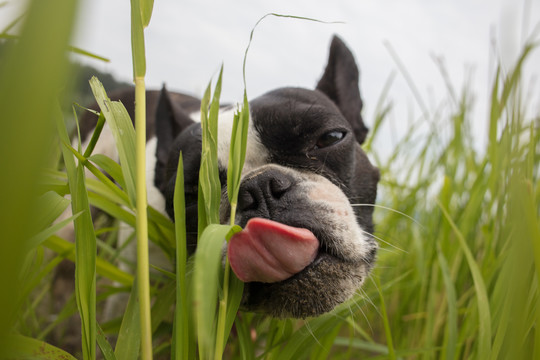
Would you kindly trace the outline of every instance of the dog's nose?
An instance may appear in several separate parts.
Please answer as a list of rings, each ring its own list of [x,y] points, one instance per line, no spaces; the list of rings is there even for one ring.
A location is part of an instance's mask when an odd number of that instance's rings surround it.
[[[238,210],[244,212],[253,212],[252,218],[256,216],[270,218],[273,212],[284,205],[281,201],[283,197],[294,185],[294,179],[289,175],[275,169],[269,169],[245,180],[241,185],[238,197]]]

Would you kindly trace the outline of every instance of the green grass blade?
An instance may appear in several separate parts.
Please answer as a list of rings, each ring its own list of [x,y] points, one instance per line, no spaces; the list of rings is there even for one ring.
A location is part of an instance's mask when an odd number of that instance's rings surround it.
[[[249,124],[249,105],[246,91],[244,91],[243,105],[241,111],[234,116],[233,128],[232,130],[227,179],[227,187],[229,202],[231,206],[235,206],[237,202],[238,193],[240,185],[241,175],[245,159],[247,144],[247,139]]]
[[[205,228],[209,225],[207,217],[206,205],[204,203],[205,199],[203,194],[201,182],[199,180],[198,189],[198,195],[197,193],[198,199],[198,226],[197,237],[198,241],[200,240],[200,236],[201,236]]]
[[[101,258],[96,258],[96,272],[101,276],[103,276],[111,280],[127,286],[131,286],[133,282],[133,276],[119,269],[115,266]],[[72,261],[75,261],[75,246],[74,244],[55,235],[53,235],[45,240],[43,244],[44,246],[60,255],[64,256]]]
[[[114,351],[112,347],[106,338],[104,333],[98,323],[97,326],[97,342],[102,354],[104,359],[107,360],[116,360],[116,355],[115,357]]]
[[[249,322],[244,318],[237,317],[235,323],[240,351],[241,358],[244,360],[255,360],[255,345],[251,337],[251,327]]]
[[[340,326],[337,326],[333,329],[326,335],[319,340],[320,344],[319,346],[314,346],[310,355],[310,360],[325,360],[329,358],[331,353],[332,347],[339,332],[340,332],[341,328]]]
[[[214,359],[221,359],[228,338],[238,311],[242,297],[244,285],[231,270],[227,254],[225,254],[225,260],[223,282],[223,295],[220,297],[218,315],[216,341],[215,352]],[[234,225],[234,221],[231,217],[231,227],[225,238],[227,242],[229,241],[232,236],[242,230],[241,226]]]
[[[136,227],[136,218],[134,214],[113,201],[110,201],[106,193],[104,194],[94,193],[89,193],[89,198],[91,205],[97,207],[113,217],[133,227]],[[149,224],[148,233],[151,240],[163,249],[167,254],[170,253],[170,243],[167,239],[173,236],[169,225],[165,227],[157,222],[162,220],[160,216],[155,222],[153,215]]]
[[[501,71],[499,66],[496,73],[491,93],[490,104],[490,118],[488,136],[490,157],[495,160],[495,153],[497,145],[497,141],[498,123],[501,113],[501,107],[498,96],[499,95],[500,71]]]
[[[203,164],[203,157],[201,161],[198,185],[198,231],[197,236],[199,241],[204,230],[211,222],[209,221],[210,213],[208,210],[209,206],[206,204],[205,195],[205,191],[209,193],[210,189],[205,189],[210,186],[208,178],[200,176],[204,168],[206,168],[206,163]],[[208,85],[201,100],[201,127],[203,134],[202,139],[203,142],[202,149],[205,150],[205,145],[208,141],[208,108],[210,103],[211,89],[210,83]],[[201,156],[204,156],[209,152],[207,148],[206,151],[202,151]]]
[[[467,262],[473,278],[476,295],[479,316],[478,323],[478,340],[477,357],[487,359],[490,357],[491,347],[491,324],[490,305],[484,280],[478,264],[475,260],[473,255],[467,244],[465,239],[446,209],[438,202],[439,207],[443,213],[444,216],[452,228],[458,240],[460,246],[465,255]]]
[[[144,35],[144,27],[141,9],[141,0],[131,0],[131,36],[133,71],[133,78],[142,77],[144,78],[146,71],[145,44]]]
[[[250,33],[249,41],[244,54],[243,63],[243,75],[244,89],[247,90],[246,81],[246,69],[247,57],[253,38],[255,30],[260,23],[266,18],[271,16],[281,18],[286,18],[316,22],[326,24],[336,24],[342,22],[330,22],[322,21],[317,19],[299,16],[283,14],[273,13],[268,13],[260,18],[255,24],[252,29]]]
[[[388,358],[393,360],[397,359],[394,348],[393,339],[388,313],[380,281],[379,277],[374,277],[377,290],[379,294],[380,302],[380,309],[386,337],[386,341],[388,350]]]
[[[148,219],[147,215],[148,211],[146,178],[146,94],[144,78],[144,74],[134,78],[135,86],[135,124],[137,128],[136,135],[136,204],[137,267],[137,277],[139,293],[141,330],[141,345],[142,359],[147,360],[151,360],[153,355],[152,348],[151,309],[149,267],[149,250],[148,227]],[[144,60],[144,51],[142,55]]]
[[[75,155],[78,160],[94,175],[96,176],[99,181],[108,186],[111,191],[115,193],[115,195],[122,199],[125,205],[129,205],[129,200],[125,193],[114,184],[111,180],[96,167],[80,154],[80,152],[76,150],[72,147],[68,143],[64,142],[65,147]]]
[[[137,282],[133,282],[133,284],[128,302],[127,307],[124,313],[115,348],[115,355],[118,360],[127,360],[138,359],[139,357],[141,342],[140,317],[138,298]]]
[[[136,167],[131,168],[136,170],[136,202],[137,263],[137,278],[139,282],[139,289],[141,332],[141,342],[142,358],[146,360],[152,359],[152,344],[150,298],[149,269],[148,236],[146,179],[146,159],[145,155],[146,133],[146,94],[144,77],[146,73],[146,66],[144,28],[150,21],[153,5],[153,0],[131,0],[131,40],[133,71],[133,78],[135,85],[135,123],[137,128],[136,139]]]
[[[238,279],[234,272],[231,271],[229,281],[229,291],[228,289],[229,297],[227,302],[226,313],[225,319],[226,318],[224,334],[223,344],[226,344],[234,322],[236,318],[240,305],[242,298],[243,291],[244,287],[244,283]]]
[[[152,324],[151,328],[153,333],[155,333],[159,326],[165,320],[169,317],[171,308],[175,302],[176,286],[175,281],[170,281],[158,289],[155,294],[155,298],[160,300],[154,303],[151,310],[152,314]]]
[[[219,179],[219,175],[217,155],[217,148],[218,136],[217,127],[219,104],[219,99],[221,91],[222,67],[215,88],[212,103],[209,111],[208,109],[210,98],[210,83],[208,86],[203,97],[201,104],[202,149],[200,173],[199,176],[199,182],[204,200],[202,204],[205,206],[206,220],[207,224],[215,224],[219,223],[219,209],[221,198],[221,185]]]
[[[68,135],[63,119],[58,117],[57,122],[58,133],[63,144],[62,150],[64,161],[68,175],[68,182],[72,200],[72,214],[82,213],[74,220],[75,240],[75,291],[77,306],[81,319],[82,347],[84,360],[95,359],[96,337],[96,257],[97,245],[90,210],[85,181],[84,167],[81,161],[76,167],[69,142]]]
[[[184,181],[183,174],[184,174],[182,153],[180,152],[174,194],[174,204],[176,243],[176,306],[174,322],[175,335],[174,340],[174,358],[181,359],[188,359],[190,348],[190,330],[189,326],[190,314],[189,310],[190,303],[187,291],[186,277],[187,255],[185,206],[184,185]]]
[[[149,27],[148,26],[151,19],[154,4],[154,0],[138,0],[140,1],[141,13],[141,17],[143,28]]]
[[[93,193],[89,193],[89,198],[91,205],[96,207],[102,210],[115,218],[120,220],[134,227],[136,222],[134,214],[123,207],[109,200],[106,195],[99,194]]]
[[[218,301],[218,296],[219,282],[221,271],[221,256],[223,245],[227,235],[231,231],[231,226],[215,224],[211,224],[205,230],[200,238],[194,258],[193,290],[199,348],[199,354],[201,359],[210,359],[214,354],[216,339],[216,313]]]
[[[385,346],[380,344],[369,342],[354,338],[352,339],[340,337],[339,336],[335,339],[334,344],[336,346],[342,346],[347,347],[350,349],[352,348],[365,350],[371,353],[376,354],[384,354],[384,355],[388,354],[388,348]]]
[[[97,102],[110,128],[116,143],[126,187],[126,191],[129,197],[132,209],[135,207],[135,172],[136,168],[135,153],[135,131],[131,120],[125,108],[120,102],[114,101],[110,101],[102,85],[97,78],[93,77],[90,81],[91,87]]]
[[[122,171],[122,169],[118,163],[110,158],[104,155],[100,154],[95,154],[89,157],[85,157],[90,161],[93,162],[109,175],[122,189],[126,189],[126,187]],[[107,185],[112,188],[112,186],[108,181]]]
[[[104,57],[85,50],[73,46],[69,46],[68,48],[71,52],[101,61],[107,63],[111,62],[110,61],[109,59]]]
[[[48,238],[56,233],[78,217],[83,212],[78,212],[80,213],[74,215],[55,224],[45,229],[32,237],[28,241],[28,247],[36,247]]]
[[[39,197],[35,205],[34,225],[38,231],[44,229],[48,226],[61,215],[64,211],[70,204],[70,200],[63,197],[59,195],[53,191],[48,191]]]
[[[105,123],[105,116],[100,111],[96,125],[90,140],[87,147],[84,152],[83,157],[87,158],[91,156],[94,149],[96,145],[103,128]],[[76,113],[74,109],[74,111],[76,117]]]
[[[96,240],[89,206],[84,177],[84,168],[81,163],[77,168],[77,174],[76,183],[72,187],[72,208],[74,213],[83,212],[74,222],[75,226],[75,258],[76,270],[75,275],[77,303],[81,317],[83,342],[83,354],[85,359],[95,359],[96,333],[96,276],[95,272],[96,266]]]
[[[448,312],[446,320],[447,326],[447,330],[446,351],[442,359],[452,360],[455,358],[456,350],[458,346],[458,316],[457,312],[458,308],[455,290],[447,260],[446,259],[440,247],[440,244],[437,244],[437,254],[446,292],[446,299],[448,306]]]
[[[59,359],[72,360],[76,360],[76,358],[64,351],[42,341],[19,335],[10,335],[5,340],[5,344],[1,354],[7,359],[37,359],[54,360]]]
[[[332,332],[337,327],[339,327],[343,324],[342,317],[350,309],[342,307],[339,308],[330,313],[325,314],[310,320],[286,339],[287,343],[282,349],[276,348],[269,358],[271,359],[288,360],[309,358],[315,346],[321,346],[321,340]]]

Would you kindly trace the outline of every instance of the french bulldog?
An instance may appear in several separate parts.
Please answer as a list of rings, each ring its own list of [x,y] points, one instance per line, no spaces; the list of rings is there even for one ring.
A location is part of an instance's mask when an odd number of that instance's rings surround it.
[[[245,283],[241,307],[245,311],[261,312],[276,317],[304,318],[323,314],[351,297],[361,286],[375,262],[377,247],[373,234],[372,210],[376,198],[379,170],[371,164],[361,147],[368,131],[361,116],[362,104],[359,88],[359,72],[352,53],[340,38],[334,37],[331,43],[328,61],[322,77],[314,90],[288,87],[271,91],[251,101],[247,149],[234,222],[244,228],[224,247],[235,275]],[[163,90],[148,92],[147,163],[154,169],[149,171],[149,204],[164,211],[174,220],[173,200],[179,154],[183,153],[188,247],[190,254],[197,249],[197,195],[201,150],[201,126],[197,119],[200,102],[193,97]],[[222,107],[218,122],[218,156],[222,193],[220,215],[222,223],[230,223],[230,211],[227,199],[226,178],[230,138],[234,112],[234,107]],[[117,97],[125,104],[133,104],[133,91]]]

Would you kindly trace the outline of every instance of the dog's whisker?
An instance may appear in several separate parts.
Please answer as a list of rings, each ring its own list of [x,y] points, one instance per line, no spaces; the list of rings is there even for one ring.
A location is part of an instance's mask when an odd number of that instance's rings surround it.
[[[354,318],[356,313],[360,312],[368,325],[372,334],[374,331],[365,312],[363,310],[361,304],[360,306],[360,301],[366,301],[366,297],[369,300],[370,304],[373,304],[365,292],[356,291],[354,295],[349,303],[349,308],[351,312],[351,316],[350,319],[346,319],[345,321],[349,322],[355,332],[358,326],[355,324]],[[352,311],[352,306],[356,307],[357,311]]]
[[[397,246],[390,243],[391,242],[386,241],[379,237],[373,234],[363,230],[361,230],[363,233],[368,235],[371,236],[377,240],[390,246],[397,250],[402,252],[406,254],[408,254],[408,252],[402,249]]]
[[[362,298],[367,304],[372,305],[370,306],[376,309],[376,306],[373,301],[362,288],[361,288],[357,290],[364,294],[364,296]],[[366,277],[370,278],[372,275],[370,274]]]
[[[359,300],[363,301],[364,303],[368,304],[373,307],[376,306],[368,295],[363,288],[359,288],[358,290],[357,288],[357,293],[361,296]]]
[[[385,252],[395,255],[397,255],[401,252],[396,251],[392,249],[386,248],[380,248],[379,251],[384,252]]]
[[[364,295],[359,299],[373,308],[377,308],[371,299],[363,289],[359,289],[359,292]],[[369,328],[369,331],[374,335],[375,331],[365,312],[360,304],[357,303],[358,309],[364,318]]]
[[[360,300],[361,302],[363,296],[360,292],[356,291],[355,292],[348,304],[349,309],[350,313],[350,317],[354,319],[356,312],[361,311]],[[353,311],[353,307],[357,309]]]
[[[373,274],[369,274],[368,277],[371,281],[373,286],[378,290],[376,291],[381,291],[381,289],[378,289],[378,287],[377,283],[374,279]],[[382,318],[383,317],[380,309],[372,302],[371,303],[375,311],[378,315],[378,316]]]
[[[356,307],[357,305],[358,310],[362,315],[362,316],[367,324],[371,333],[373,334],[374,332],[374,330],[366,314],[362,308],[359,304],[355,302]],[[356,329],[356,327],[352,327],[355,329]]]
[[[309,322],[306,322],[305,325],[306,328],[309,332],[313,338],[319,345],[320,346],[324,348],[320,341],[319,340],[314,333],[310,326]]]
[[[382,205],[374,204],[351,204],[352,207],[362,207],[360,206],[373,207],[380,208],[386,210],[394,212],[407,218],[412,221],[423,229],[425,229],[425,227],[415,219],[412,217],[398,210],[388,207]]]

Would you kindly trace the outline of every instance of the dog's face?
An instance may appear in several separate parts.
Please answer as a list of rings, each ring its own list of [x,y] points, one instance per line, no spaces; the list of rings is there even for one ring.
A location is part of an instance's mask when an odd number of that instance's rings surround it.
[[[367,131],[360,116],[362,104],[358,87],[358,71],[352,54],[338,38],[334,37],[326,70],[316,89],[284,88],[270,92],[252,101],[247,154],[242,176],[235,222],[245,229],[231,239],[227,249],[232,269],[239,278],[246,282],[242,303],[244,310],[264,312],[279,317],[303,317],[319,315],[330,310],[350,297],[359,288],[373,265],[377,247],[373,238],[372,207],[361,205],[374,204],[379,173],[370,163],[360,146]],[[156,185],[165,196],[167,211],[173,219],[172,201],[179,152],[183,153],[188,236],[188,245],[192,251],[196,248],[198,175],[201,153],[201,125],[193,122],[184,111],[171,101],[167,93],[163,90],[156,118],[157,150]],[[223,188],[221,223],[231,222],[226,192],[226,174],[232,113],[229,109],[220,117],[218,148],[219,165]]]

